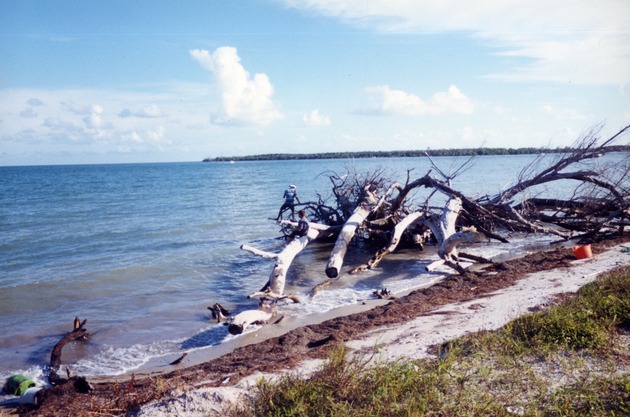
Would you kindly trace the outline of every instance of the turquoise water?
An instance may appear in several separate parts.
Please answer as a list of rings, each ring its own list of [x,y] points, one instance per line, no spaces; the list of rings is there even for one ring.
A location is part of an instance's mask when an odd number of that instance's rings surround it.
[[[432,168],[426,158],[244,162],[15,167],[0,167],[0,378],[15,372],[41,373],[57,340],[70,329],[75,316],[88,320],[87,329],[94,334],[90,344],[69,354],[75,372],[87,375],[110,375],[132,371],[151,357],[220,343],[227,336],[224,328],[213,323],[206,307],[217,301],[236,312],[256,307],[256,301],[246,299],[246,294],[258,290],[267,280],[273,264],[239,249],[243,243],[274,252],[283,248],[278,227],[273,221],[282,202],[282,192],[291,183],[296,183],[301,201],[315,201],[330,194],[329,172],[344,173],[347,165],[360,172],[383,169],[388,177],[404,183],[410,168],[412,180],[422,176]],[[478,157],[474,166],[452,182],[454,187],[472,196],[493,194],[514,182],[519,171],[533,161],[533,156]],[[399,283],[388,281],[387,275],[377,273],[350,281],[347,288],[338,289],[312,304],[287,307],[289,314],[304,314],[358,301],[386,281],[389,288],[402,290],[435,278],[423,272],[421,263],[417,268],[406,268]],[[324,268],[331,245],[311,244],[295,261],[289,273],[287,291],[300,294],[325,279]],[[449,171],[466,158],[434,158],[442,170]],[[372,254],[359,251],[348,256],[345,269],[365,261]],[[421,190],[415,198],[421,203]]]

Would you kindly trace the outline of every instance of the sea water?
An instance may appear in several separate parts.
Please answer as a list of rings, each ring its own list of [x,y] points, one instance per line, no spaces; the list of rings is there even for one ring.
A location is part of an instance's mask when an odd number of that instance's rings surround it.
[[[377,172],[402,184],[408,179],[416,179],[435,169],[427,158],[367,159],[240,162],[0,167],[0,381],[18,371],[42,379],[54,344],[71,329],[74,318],[87,319],[87,328],[92,335],[89,343],[68,345],[64,350],[64,359],[78,375],[93,376],[130,373],[155,357],[219,345],[229,337],[224,327],[212,321],[208,307],[217,301],[235,313],[258,306],[245,296],[265,285],[274,263],[239,249],[242,244],[279,253],[284,245],[278,225],[274,222],[285,188],[292,183],[298,184],[298,196],[303,203],[331,197],[330,175],[343,175],[347,172]],[[346,258],[339,283],[305,303],[280,306],[281,313],[295,316],[315,314],[370,298],[372,290],[386,287],[395,293],[430,284],[440,276],[424,272],[424,265],[437,258],[431,251],[391,254],[378,270],[351,277],[345,271],[368,260],[375,249],[355,245]],[[486,157],[477,157],[471,167],[453,180],[453,187],[473,197],[494,194],[517,181],[519,172],[534,161],[534,155]],[[295,259],[288,274],[287,292],[302,295],[326,278],[324,271],[332,243],[313,242]],[[452,172],[468,158],[440,157],[433,159],[444,173]],[[493,256],[506,250],[497,242],[478,246],[484,255]],[[421,204],[426,197],[420,189],[412,196],[415,204]]]

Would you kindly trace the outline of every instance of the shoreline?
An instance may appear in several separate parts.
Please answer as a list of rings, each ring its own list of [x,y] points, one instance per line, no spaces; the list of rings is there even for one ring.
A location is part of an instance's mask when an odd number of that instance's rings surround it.
[[[185,351],[187,355],[179,368],[196,366],[225,355],[236,349],[263,342],[283,335],[298,328],[321,324],[326,321],[365,312],[384,305],[395,299],[404,297],[415,291],[419,291],[435,285],[448,278],[453,272],[449,267],[439,267],[432,273],[435,277],[424,283],[392,293],[391,297],[385,299],[373,298],[364,299],[355,303],[335,307],[322,313],[314,313],[296,316],[290,315],[274,317],[271,323],[259,327],[226,341]],[[108,376],[101,376],[90,378],[96,382],[112,382],[128,380],[133,375],[137,377],[147,377],[169,372],[173,370],[168,364],[182,355],[183,351],[153,358],[138,368],[120,375]],[[512,261],[537,252],[551,251],[560,248],[569,248],[573,246],[564,242],[552,246],[546,243],[535,243],[506,252],[502,252],[491,258],[497,263]],[[395,281],[404,277],[407,273],[406,269],[401,269],[400,264],[405,262],[418,263],[417,259],[409,258],[408,254],[391,254],[378,268],[379,274],[384,274]],[[481,272],[489,265],[479,264],[472,264],[471,271],[476,272]],[[348,275],[345,279],[344,283],[361,280],[359,275],[354,276]],[[432,248],[427,248],[425,253],[430,256],[435,254],[431,253]],[[321,292],[318,297],[326,296]]]
[[[573,293],[602,274],[619,267],[630,265],[630,254],[619,256],[620,249],[629,248],[630,244],[619,244],[592,258],[571,261],[571,265],[549,270],[533,272],[518,280],[512,285],[490,293],[483,297],[445,304],[406,322],[382,326],[365,332],[352,339],[343,342],[351,355],[381,362],[407,361],[429,356],[431,347],[470,333],[497,330],[520,315],[546,308],[553,304],[556,297],[566,293]],[[162,417],[184,413],[190,416],[220,415],[233,404],[237,403],[262,378],[274,380],[286,372],[297,372],[305,378],[322,367],[325,358],[304,360],[295,367],[270,373],[259,372],[242,378],[232,386],[220,387],[203,387],[203,380],[198,387],[146,405],[137,413],[137,417]],[[386,305],[389,300],[382,300]]]
[[[247,332],[227,341],[222,342],[217,345],[206,346],[188,351],[185,360],[185,367],[180,367],[180,369],[190,368],[221,357],[237,349],[257,344],[275,338],[302,327],[321,324],[326,321],[353,314],[362,313],[389,302],[389,300],[374,299],[358,304],[338,307],[321,314],[314,314],[303,317],[290,316],[282,318],[280,322],[274,324],[270,323],[259,327],[252,331]],[[180,354],[171,354],[163,357],[153,358],[145,364],[132,372],[113,376],[103,376],[91,378],[94,382],[118,382],[128,380],[133,375],[137,378],[147,377],[159,375],[173,371],[173,367],[166,365],[180,356]],[[159,369],[165,367],[171,368],[167,370]]]
[[[472,273],[465,276],[453,275],[427,288],[412,291],[407,295],[362,306],[366,310],[336,317],[316,324],[302,325],[278,336],[270,335],[267,339],[237,348],[223,356],[192,366],[152,375],[132,375],[130,379],[105,382],[93,381],[95,390],[90,394],[92,403],[115,402],[118,410],[132,410],[141,405],[140,416],[158,417],[180,412],[191,416],[219,413],[247,392],[247,387],[263,376],[270,378],[291,370],[306,375],[322,363],[331,348],[342,342],[357,354],[370,354],[378,344],[379,356],[393,359],[427,354],[428,346],[464,333],[500,327],[503,322],[532,308],[543,308],[557,293],[574,291],[600,274],[617,266],[630,264],[630,254],[621,253],[621,249],[630,247],[630,236],[593,245],[594,258],[576,261],[570,248],[562,247],[497,264],[479,273]],[[76,404],[76,394],[70,387],[60,386],[49,390],[42,407],[29,415],[69,415],[81,410],[86,416],[90,412],[81,408],[86,404]],[[134,396],[121,395],[121,385],[128,385]],[[437,327],[426,327],[432,319]],[[543,270],[551,276],[542,279]]]

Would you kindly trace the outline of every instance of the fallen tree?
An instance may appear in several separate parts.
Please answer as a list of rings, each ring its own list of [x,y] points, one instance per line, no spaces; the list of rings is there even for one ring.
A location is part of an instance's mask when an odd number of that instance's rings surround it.
[[[491,262],[484,258],[460,252],[458,246],[490,239],[508,244],[507,232],[543,233],[557,236],[562,240],[591,240],[607,235],[622,234],[630,224],[630,185],[628,179],[630,168],[629,158],[623,159],[619,164],[596,170],[579,164],[622,148],[617,143],[630,130],[628,125],[606,140],[599,139],[602,126],[596,126],[579,139],[567,154],[559,154],[552,160],[541,155],[521,172],[516,183],[492,196],[470,197],[453,187],[453,182],[471,166],[475,158],[470,158],[451,173],[444,173],[427,153],[433,168],[423,176],[412,180],[410,169],[403,185],[389,179],[382,168],[370,173],[358,173],[347,166],[344,174],[326,173],[332,185],[331,196],[325,199],[318,193],[318,201],[301,204],[309,214],[311,228],[308,236],[293,240],[279,253],[270,253],[243,245],[242,250],[276,261],[266,285],[259,291],[249,296],[260,298],[259,315],[269,318],[277,301],[294,297],[284,294],[287,273],[294,258],[313,240],[325,235],[335,237],[335,243],[325,267],[327,279],[312,292],[339,278],[346,254],[353,239],[363,239],[380,245],[374,256],[364,264],[352,269],[348,273],[356,273],[377,267],[384,257],[402,247],[415,246],[421,249],[428,243],[436,244],[438,258],[426,268],[431,269],[443,264],[464,275],[468,269],[461,264],[461,258],[474,262]],[[576,183],[569,198],[543,197],[536,187],[552,184],[570,181]],[[429,190],[423,201],[415,202],[410,196],[418,189]],[[283,233],[287,236],[293,224],[283,221]],[[446,201],[440,205],[433,204],[439,195]]]
[[[579,139],[569,153],[559,155],[546,166],[540,166],[547,160],[542,155],[522,171],[516,183],[495,195],[472,198],[453,188],[453,180],[467,169],[472,160],[468,160],[451,174],[444,173],[430,157],[433,169],[421,177],[411,181],[410,172],[404,185],[392,184],[398,192],[382,204],[382,210],[372,212],[358,228],[365,228],[363,235],[373,240],[384,236],[386,244],[365,264],[349,271],[353,273],[376,267],[383,258],[402,244],[421,246],[429,237],[437,245],[439,259],[429,267],[444,264],[464,274],[466,270],[459,263],[458,244],[490,239],[508,243],[505,232],[545,233],[555,235],[564,240],[593,239],[602,234],[622,234],[630,221],[630,185],[628,179],[630,164],[628,157],[617,165],[605,167],[601,170],[585,169],[579,163],[619,149],[616,142],[626,134],[630,126],[625,127],[605,141],[599,139],[600,125]],[[518,198],[530,189],[560,181],[572,181],[576,183],[570,199]],[[419,187],[433,190],[424,201],[414,207],[408,200],[410,193]],[[440,208],[430,205],[437,192],[446,197],[448,202]],[[462,253],[462,257],[481,262],[489,261]],[[334,195],[345,195],[353,193],[336,191]],[[347,206],[347,199],[337,204]],[[375,178],[366,174],[365,178]]]
[[[242,245],[241,249],[261,257],[276,261],[272,269],[267,282],[259,291],[249,294],[247,298],[259,298],[259,304],[257,309],[244,311],[232,317],[225,317],[224,309],[217,304],[210,308],[219,321],[225,321],[231,334],[240,334],[249,326],[253,324],[264,324],[271,320],[276,313],[276,306],[278,302],[288,300],[299,302],[298,297],[284,293],[287,273],[293,260],[311,241],[329,233],[336,228],[326,225],[311,223],[305,236],[295,238],[288,242],[282,251],[278,253],[263,251],[247,245]],[[294,222],[284,220],[280,222],[285,230],[290,230],[298,225]]]
[[[242,245],[241,249],[266,259],[275,259],[276,263],[272,269],[270,276],[267,282],[260,291],[250,294],[248,298],[257,297],[267,297],[279,299],[284,297],[284,289],[286,282],[286,276],[289,268],[293,260],[312,240],[317,239],[321,234],[331,230],[330,226],[314,224],[310,224],[309,229],[306,236],[296,238],[290,241],[280,253],[274,253],[263,251],[247,245]],[[283,220],[280,224],[295,226],[295,222]]]

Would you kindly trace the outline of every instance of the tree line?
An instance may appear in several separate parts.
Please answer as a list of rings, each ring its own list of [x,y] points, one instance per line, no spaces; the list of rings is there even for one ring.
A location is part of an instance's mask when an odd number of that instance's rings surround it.
[[[204,158],[203,162],[255,161],[288,160],[331,159],[374,158],[423,157],[427,155],[432,156],[472,156],[495,155],[518,155],[533,154],[556,153],[570,153],[576,150],[571,147],[543,148],[528,147],[522,148],[481,148],[428,149],[426,150],[372,151],[342,152],[336,152],[301,154],[276,153],[242,156],[231,156],[227,157],[221,156]],[[617,146],[610,146],[607,152],[626,152],[630,151],[630,145],[621,145]]]

